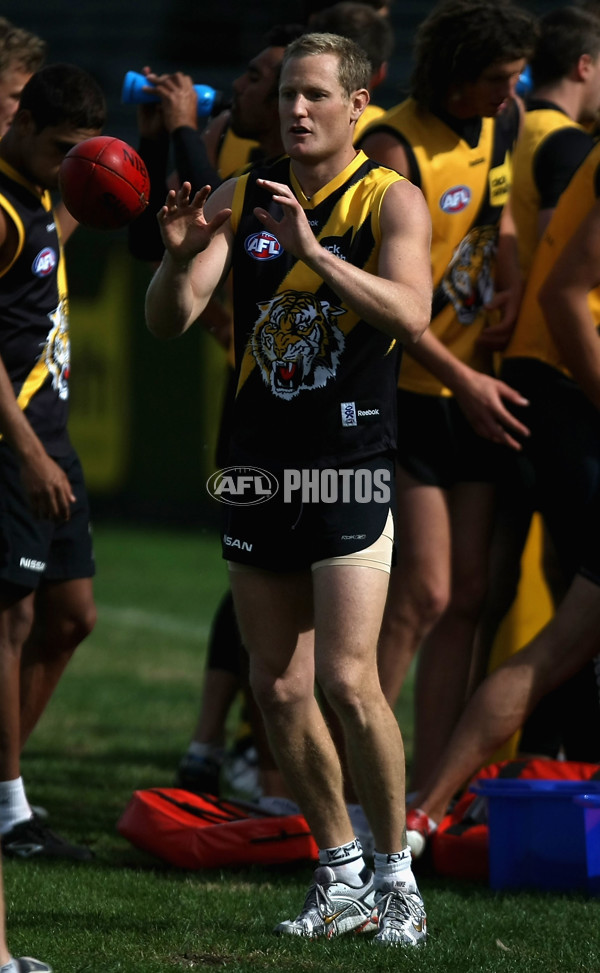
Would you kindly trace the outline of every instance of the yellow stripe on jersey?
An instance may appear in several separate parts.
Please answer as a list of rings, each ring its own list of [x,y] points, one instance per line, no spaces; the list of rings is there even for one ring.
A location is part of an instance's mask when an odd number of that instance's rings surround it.
[[[22,252],[25,238],[25,233],[22,221],[18,213],[6,197],[0,194],[0,206],[8,215],[16,228],[18,237],[17,246],[11,260],[4,266],[0,270],[0,277],[4,276],[12,267]]]
[[[362,267],[368,273],[376,274],[381,236],[379,216],[384,195],[389,187],[403,178],[397,172],[379,166],[366,174],[360,182],[361,193],[354,193],[352,185],[335,204],[329,218],[319,232],[317,239],[321,242],[332,236],[340,236],[340,228],[346,229],[351,228],[354,234],[360,230],[369,216],[375,245],[371,254]],[[350,164],[309,199],[304,194],[290,167],[291,185],[306,212],[310,212],[343,186],[368,159],[360,150]],[[302,261],[296,260],[280,284],[276,293],[290,292],[315,294],[322,284],[322,278]],[[346,335],[354,328],[360,319],[359,314],[344,306],[343,313],[336,317],[336,326]],[[254,355],[248,349],[241,364],[238,391],[242,387],[256,366]],[[235,231],[239,223],[243,193],[239,179],[234,196],[232,222]],[[395,342],[391,340],[387,353],[394,347]]]

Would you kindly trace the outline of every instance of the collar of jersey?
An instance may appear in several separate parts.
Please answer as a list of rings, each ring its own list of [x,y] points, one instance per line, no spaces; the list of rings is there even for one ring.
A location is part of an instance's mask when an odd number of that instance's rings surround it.
[[[48,210],[49,207],[46,203],[50,198],[47,190],[40,192],[38,188],[15,169],[4,159],[0,157],[0,171],[2,171],[10,178],[24,187],[43,203]]]
[[[353,160],[338,174],[309,198],[304,193],[299,183],[294,174],[292,166],[290,164],[290,176],[292,189],[304,209],[313,209],[317,206],[333,192],[343,185],[366,160],[367,162],[367,157],[363,151],[359,150]]]

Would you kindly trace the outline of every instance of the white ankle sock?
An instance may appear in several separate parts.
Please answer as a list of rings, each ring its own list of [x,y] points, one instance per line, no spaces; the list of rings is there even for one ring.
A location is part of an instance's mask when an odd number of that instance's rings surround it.
[[[225,748],[221,745],[213,743],[199,743],[192,740],[187,749],[187,755],[200,759],[208,757],[218,762],[222,762],[225,755]]]
[[[11,960],[6,964],[0,967],[0,973],[19,973],[17,966],[12,957]]]
[[[0,834],[6,834],[15,824],[32,818],[32,811],[26,797],[22,777],[13,780],[0,782]]]
[[[385,885],[393,884],[397,882],[403,882],[413,889],[417,888],[416,880],[412,871],[412,859],[410,849],[408,847],[401,852],[389,854],[374,852],[375,876],[375,888],[378,889]]]
[[[359,887],[364,884],[364,877],[360,876],[366,866],[363,856],[361,843],[357,838],[342,846],[337,846],[333,848],[319,849],[319,865],[327,865],[334,870],[337,879],[345,882],[352,887]]]

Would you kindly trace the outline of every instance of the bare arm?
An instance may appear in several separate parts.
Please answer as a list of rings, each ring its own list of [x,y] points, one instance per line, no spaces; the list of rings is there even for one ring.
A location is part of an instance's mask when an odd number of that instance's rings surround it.
[[[209,197],[210,187],[206,186],[191,199],[189,182],[185,182],[178,192],[171,190],[164,205],[158,215],[165,251],[162,261],[150,284],[146,297],[146,319],[149,330],[158,338],[173,338],[185,332],[205,308],[214,291],[229,269],[233,236],[229,222],[235,183],[233,179],[224,184]]]
[[[420,191],[406,180],[390,186],[383,199],[380,222],[382,237],[377,275],[372,274],[341,259],[321,246],[312,231],[302,208],[289,186],[259,179],[259,184],[273,193],[273,199],[283,207],[283,218],[278,222],[263,208],[256,208],[254,213],[267,229],[275,235],[284,248],[312,269],[364,320],[378,329],[403,342],[410,343],[417,341],[430,322],[432,288],[430,261],[431,222],[426,204]]]
[[[520,269],[518,255],[517,234],[511,207],[509,201],[504,207],[500,218],[495,280],[495,294],[493,299],[487,306],[488,312],[495,313],[491,321],[484,329],[479,339],[479,344],[492,350],[503,350],[507,345],[515,326],[524,290]]]
[[[368,156],[382,165],[395,170],[408,178],[412,177],[408,155],[402,143],[389,132],[378,132],[367,136],[361,144],[361,148]]]
[[[0,431],[19,459],[22,480],[34,513],[41,518],[60,521],[69,519],[71,504],[75,499],[68,479],[63,471],[47,453],[17,402],[9,375],[0,357]],[[0,208],[0,269],[9,265],[15,255],[17,244],[17,234],[12,220],[7,218],[4,210]]]
[[[595,321],[588,305],[588,293],[600,285],[600,200],[579,227],[561,254],[541,290],[538,298],[551,334],[561,354],[562,359],[584,392],[596,407],[600,409],[600,339]]]
[[[529,431],[508,409],[504,402],[525,406],[529,403],[513,388],[492,376],[478,371],[462,362],[439,341],[431,331],[427,331],[417,345],[407,348],[407,352],[453,392],[462,410],[473,427],[479,435],[517,450],[521,450],[521,445],[514,435],[529,436]]]

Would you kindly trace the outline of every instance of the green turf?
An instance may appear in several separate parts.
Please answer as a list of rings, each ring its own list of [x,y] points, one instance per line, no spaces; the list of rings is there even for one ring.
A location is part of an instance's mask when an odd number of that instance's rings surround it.
[[[92,864],[5,862],[10,944],[14,953],[34,954],[50,962],[57,973],[176,973],[187,970],[270,971],[363,973],[364,969],[470,973],[600,973],[600,900],[536,893],[498,894],[481,885],[453,882],[419,874],[429,914],[430,940],[423,950],[375,949],[366,938],[311,943],[276,939],[269,930],[282,918],[298,912],[310,873],[306,866],[185,873],[171,868],[130,846],[114,828],[134,789],[171,784],[175,767],[196,719],[208,625],[227,582],[214,538],[209,534],[179,534],[100,527],[96,530],[98,626],[78,652],[23,757],[23,771],[31,801],[47,806],[55,829],[92,846],[97,856]],[[407,696],[400,708],[402,724],[409,722]]]

